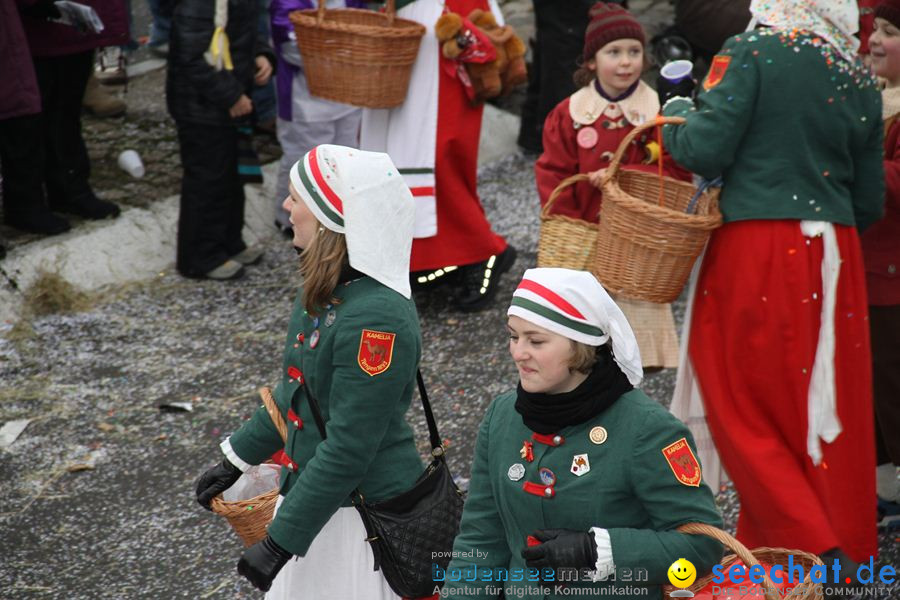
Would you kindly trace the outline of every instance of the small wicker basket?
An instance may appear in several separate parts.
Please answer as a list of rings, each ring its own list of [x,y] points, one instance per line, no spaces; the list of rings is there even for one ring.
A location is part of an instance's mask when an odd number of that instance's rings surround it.
[[[783,597],[769,577],[767,573],[763,573],[764,583],[759,584],[767,600],[822,600],[822,584],[812,582],[811,567],[824,564],[818,556],[798,550],[762,547],[749,550],[739,541],[728,533],[710,525],[699,523],[687,523],[677,528],[679,532],[696,535],[704,535],[717,540],[735,553],[724,556],[720,563],[726,572],[732,563],[740,559],[748,569],[763,562],[769,565],[787,563],[788,556],[793,556],[793,563],[802,566],[805,578],[801,584],[793,585],[787,595]],[[712,581],[713,575],[709,574],[698,579],[686,589],[694,593],[701,591]],[[667,597],[676,588],[666,585],[664,589]]]
[[[291,12],[289,16],[295,30],[310,93],[316,96],[356,106],[372,108],[390,108],[402,104],[406,97],[413,65],[416,59],[421,40],[426,30],[424,26],[411,20],[396,18],[395,0],[387,0],[385,13],[359,9],[340,9],[326,10],[326,0],[319,0],[317,8]]]
[[[561,181],[553,191],[541,211],[541,226],[538,250],[538,267],[556,267],[577,270],[590,270],[594,256],[597,233],[597,223],[562,215],[550,214],[550,210],[562,191],[575,184],[589,179],[587,174],[576,174]]]
[[[656,120],[636,127],[625,137],[615,153],[602,182],[603,197],[597,239],[597,253],[593,271],[609,292],[626,297],[658,303],[669,303],[678,298],[697,257],[702,251],[712,231],[721,225],[722,217],[718,210],[719,189],[704,190],[696,199],[696,211],[687,213],[697,190],[693,184],[650,173],[620,169],[620,162],[630,143],[643,131],[657,125],[684,123],[684,118],[662,116]]]
[[[210,505],[213,512],[225,517],[246,546],[250,546],[265,538],[267,527],[273,518],[274,510],[278,495],[278,487],[250,499],[230,502],[223,500],[221,493],[212,499]],[[269,388],[264,387],[259,390],[265,408],[284,442],[287,437],[287,427],[279,411]]]

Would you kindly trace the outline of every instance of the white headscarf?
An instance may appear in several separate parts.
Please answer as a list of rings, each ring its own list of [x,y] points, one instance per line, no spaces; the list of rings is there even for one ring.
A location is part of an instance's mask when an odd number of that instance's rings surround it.
[[[294,164],[290,171],[291,184],[320,223],[331,230],[345,235],[350,266],[410,299],[409,268],[415,208],[413,196],[388,155],[384,153],[363,151],[338,145],[319,145]]]
[[[810,31],[824,38],[848,61],[853,61],[857,54],[860,42],[854,35],[859,30],[859,8],[856,0],[751,0],[750,11],[755,21],[764,25],[781,28],[795,28]]]
[[[611,341],[613,357],[632,385],[638,385],[643,377],[642,365],[638,345],[632,329],[622,311],[598,281],[591,273],[559,268],[534,268],[526,271],[521,282],[515,291],[507,315],[518,317],[572,340],[592,346],[601,346]]]

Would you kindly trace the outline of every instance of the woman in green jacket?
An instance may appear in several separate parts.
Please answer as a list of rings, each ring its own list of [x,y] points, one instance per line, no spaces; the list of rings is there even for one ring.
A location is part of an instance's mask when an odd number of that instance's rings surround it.
[[[261,590],[271,590],[267,598],[347,598],[381,600],[397,598],[374,563],[361,519],[349,501],[356,487],[372,502],[389,498],[411,488],[423,467],[414,443],[413,434],[404,417],[410,403],[421,353],[421,338],[415,306],[411,300],[408,276],[414,208],[412,195],[387,155],[332,145],[318,145],[292,167],[290,193],[283,206],[291,213],[295,247],[302,248],[300,271],[305,283],[296,300],[287,335],[281,377],[274,396],[288,426],[287,443],[283,443],[264,407],[221,445],[225,459],[202,476],[197,486],[198,501],[207,508],[212,497],[231,486],[247,467],[261,463],[278,450],[284,449],[279,501],[266,538],[245,551],[237,570]],[[326,424],[327,440],[321,438],[307,400],[310,394],[319,402]]]
[[[659,599],[671,565],[681,557],[691,562],[699,573],[708,572],[721,556],[721,546],[714,540],[680,533],[675,528],[690,521],[722,526],[710,489],[704,484],[691,435],[684,425],[635,387],[642,379],[641,359],[632,330],[621,311],[591,273],[553,268],[528,269],[508,309],[509,349],[521,377],[516,390],[499,396],[488,409],[477,438],[470,489],[452,559],[445,572],[436,571],[435,580],[447,582],[441,596],[455,598],[497,598],[594,597],[627,594],[631,597]]]

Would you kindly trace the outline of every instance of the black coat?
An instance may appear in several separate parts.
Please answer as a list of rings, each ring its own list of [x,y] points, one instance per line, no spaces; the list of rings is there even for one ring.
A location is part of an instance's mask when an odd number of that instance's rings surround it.
[[[274,66],[274,55],[266,40],[257,39],[258,0],[228,0],[228,21],[226,27],[234,69],[217,71],[205,61],[204,53],[208,50],[214,30],[215,0],[178,0],[174,8],[170,35],[166,89],[168,110],[175,120],[209,125],[227,125],[235,122],[229,115],[229,110],[243,94],[249,94],[253,84],[256,55],[267,55]]]

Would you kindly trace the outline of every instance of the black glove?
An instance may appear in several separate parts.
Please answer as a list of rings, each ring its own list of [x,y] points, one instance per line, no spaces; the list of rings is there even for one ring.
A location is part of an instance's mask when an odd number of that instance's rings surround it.
[[[597,553],[595,540],[593,532],[576,531],[565,529],[534,530],[534,537],[539,540],[541,544],[523,549],[521,555],[526,562],[526,567],[539,569],[548,568],[588,568],[593,569],[597,560]]]
[[[39,0],[31,5],[20,9],[22,14],[31,17],[41,19],[57,19],[61,18],[61,14],[59,10],[55,5],[53,0]]]
[[[263,540],[248,548],[244,553],[238,563],[237,567],[238,573],[249,580],[252,585],[263,591],[268,591],[276,575],[293,555],[279,546],[272,538],[266,536]]]
[[[686,77],[677,83],[673,83],[662,76],[657,76],[656,87],[661,108],[672,97],[680,96],[692,99],[696,83],[691,77]]]
[[[242,472],[226,458],[220,464],[207,470],[199,479],[196,488],[197,500],[199,504],[208,510],[211,510],[210,503],[213,498],[233,485],[240,477]]]

